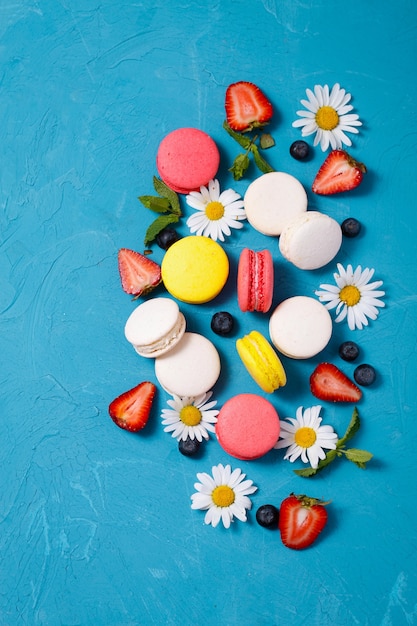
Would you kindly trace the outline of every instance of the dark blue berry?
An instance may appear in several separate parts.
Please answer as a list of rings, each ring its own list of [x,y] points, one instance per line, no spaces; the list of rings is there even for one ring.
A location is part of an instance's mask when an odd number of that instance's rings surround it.
[[[351,238],[356,237],[359,233],[361,229],[361,223],[356,219],[351,217],[344,220],[341,225],[342,232],[345,237]]]
[[[231,314],[225,311],[221,311],[214,314],[211,321],[211,328],[215,333],[219,335],[224,336],[228,334],[233,330],[234,320]]]
[[[359,348],[357,344],[352,341],[344,341],[339,347],[339,353],[340,357],[346,361],[352,362],[358,357],[359,353]]]
[[[186,440],[180,440],[178,444],[178,448],[181,454],[185,456],[192,456],[196,454],[199,450],[200,446],[200,442],[196,438],[192,439],[188,437]]]
[[[305,141],[301,140],[297,140],[291,144],[290,148],[290,152],[291,156],[297,160],[302,160],[306,159],[309,155],[310,147]]]
[[[354,371],[354,378],[357,384],[364,386],[368,386],[374,383],[376,376],[376,372],[373,366],[366,364],[358,365]]]
[[[279,511],[274,505],[266,504],[261,506],[260,506],[256,512],[256,519],[259,525],[266,528],[278,528]]]
[[[159,247],[166,250],[174,243],[179,239],[178,233],[172,228],[168,227],[164,229],[157,235],[156,240]]]

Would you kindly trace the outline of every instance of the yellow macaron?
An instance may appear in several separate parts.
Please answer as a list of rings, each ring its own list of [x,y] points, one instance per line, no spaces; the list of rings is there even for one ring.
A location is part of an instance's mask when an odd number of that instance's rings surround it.
[[[161,265],[162,280],[168,292],[174,297],[181,301],[192,304],[200,304],[208,302],[217,296],[223,288],[229,275],[229,260],[223,248],[215,241],[207,237],[191,235],[180,239],[170,246],[166,252]]]
[[[277,389],[285,385],[287,380],[284,368],[278,356],[270,344],[261,333],[252,330],[249,334],[237,340],[236,347],[239,355],[242,361],[249,373],[258,385],[267,393],[272,393]]]

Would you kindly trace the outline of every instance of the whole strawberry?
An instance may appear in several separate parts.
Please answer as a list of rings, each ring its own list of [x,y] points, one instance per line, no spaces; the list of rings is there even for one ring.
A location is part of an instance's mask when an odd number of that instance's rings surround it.
[[[330,502],[324,502],[320,500],[303,495],[298,495],[292,494],[281,502],[279,514],[279,522],[278,526],[283,544],[292,549],[299,550],[307,548],[315,541],[326,525],[328,517],[327,511],[324,506]]]

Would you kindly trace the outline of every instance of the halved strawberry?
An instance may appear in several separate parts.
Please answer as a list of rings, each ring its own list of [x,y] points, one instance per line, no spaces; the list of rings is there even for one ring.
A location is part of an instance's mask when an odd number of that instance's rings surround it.
[[[318,365],[310,376],[310,388],[313,395],[322,400],[334,402],[358,402],[362,396],[361,390],[339,369],[333,364],[325,362]]]
[[[147,381],[142,383],[122,394],[112,401],[109,406],[109,414],[115,424],[121,428],[132,432],[136,432],[142,429],[146,424],[148,420],[151,408],[156,391],[156,386],[152,383]]]
[[[284,499],[280,506],[278,527],[280,531],[282,541],[285,546],[297,550],[304,549],[311,545],[317,538],[327,523],[328,515],[325,506],[329,503],[303,495],[299,495],[291,494],[288,498]]]
[[[348,191],[357,187],[361,182],[363,178],[363,174],[367,172],[364,164],[357,161],[344,150],[339,149],[331,151],[320,168],[313,183],[312,188],[314,193],[322,195],[329,195]]]
[[[240,81],[229,85],[226,91],[225,99],[226,121],[233,130],[242,132],[249,131],[255,128],[264,126],[271,118],[273,114],[273,107],[259,87],[250,82],[244,81]]]
[[[118,253],[118,265],[123,289],[126,293],[134,295],[136,298],[147,293],[161,283],[161,269],[159,265],[147,257],[135,251],[125,248],[121,248]]]

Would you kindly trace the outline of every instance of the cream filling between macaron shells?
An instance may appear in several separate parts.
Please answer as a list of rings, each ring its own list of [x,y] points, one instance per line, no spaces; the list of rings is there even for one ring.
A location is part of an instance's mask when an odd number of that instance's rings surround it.
[[[130,315],[125,325],[125,337],[132,345],[137,353],[141,356],[149,358],[155,358],[164,354],[176,346],[183,336],[186,328],[186,321],[184,316],[180,311],[177,303],[173,300],[161,297],[148,300],[139,305]]]

